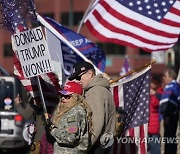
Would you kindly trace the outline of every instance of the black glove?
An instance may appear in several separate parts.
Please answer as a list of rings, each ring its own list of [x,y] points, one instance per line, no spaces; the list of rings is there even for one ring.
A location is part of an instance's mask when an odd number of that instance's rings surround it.
[[[48,119],[45,125],[46,137],[49,143],[54,143],[55,142],[55,138],[51,135],[51,130],[54,128],[56,128],[54,124]]]
[[[51,129],[52,125],[51,127],[52,123],[50,120],[51,119],[47,119],[45,126],[45,129],[46,133],[50,133]]]

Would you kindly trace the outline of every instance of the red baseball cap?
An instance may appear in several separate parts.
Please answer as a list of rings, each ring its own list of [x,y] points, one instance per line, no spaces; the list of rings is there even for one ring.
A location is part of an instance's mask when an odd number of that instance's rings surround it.
[[[68,81],[64,87],[62,91],[61,89],[59,92],[60,93],[63,95],[70,95],[74,93],[82,95],[83,91],[82,85],[80,83],[73,81]]]

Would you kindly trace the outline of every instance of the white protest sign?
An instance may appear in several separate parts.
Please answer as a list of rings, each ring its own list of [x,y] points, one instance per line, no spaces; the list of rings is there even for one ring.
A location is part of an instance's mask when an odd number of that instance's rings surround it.
[[[19,58],[25,78],[28,78],[36,76],[53,71],[53,66],[52,68],[51,60],[47,45],[41,27],[38,27],[33,29],[21,32],[19,32],[11,36],[13,50],[17,53],[17,55]]]

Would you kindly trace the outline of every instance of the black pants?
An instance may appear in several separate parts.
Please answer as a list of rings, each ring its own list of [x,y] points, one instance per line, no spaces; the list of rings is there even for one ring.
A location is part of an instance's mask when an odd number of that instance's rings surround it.
[[[103,148],[99,145],[94,145],[90,150],[90,152],[89,150],[87,154],[109,154],[109,153],[111,149],[111,147],[105,148]]]
[[[166,140],[165,145],[165,150],[164,154],[176,154],[177,152],[177,145],[178,141],[176,139],[176,134],[178,122],[179,116],[179,114],[177,114],[173,116],[169,119],[169,124],[167,125],[168,124],[164,124],[164,136]],[[174,142],[171,143],[168,143],[170,140]]]

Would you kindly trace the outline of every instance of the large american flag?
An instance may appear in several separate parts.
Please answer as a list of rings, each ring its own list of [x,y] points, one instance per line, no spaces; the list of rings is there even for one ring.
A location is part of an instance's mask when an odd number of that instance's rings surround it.
[[[180,0],[167,0],[169,1],[161,0],[135,0],[137,1],[129,0],[99,0],[99,2],[95,4],[89,13],[84,21],[91,32],[100,40],[106,42],[112,42],[124,45],[143,48],[143,49],[148,51],[165,50],[170,48],[177,42],[180,31]]]
[[[135,140],[134,144],[129,144],[125,143],[124,145],[121,143],[117,144],[117,141],[115,144],[112,153],[115,154],[122,153],[127,154],[131,153],[136,154],[136,153],[141,154],[146,154],[147,152],[147,146],[145,140],[146,139],[147,139],[148,128],[149,112],[149,101],[150,79],[150,66],[147,67],[147,68],[140,72],[114,85],[112,85],[112,92],[113,94],[116,107],[123,107],[127,115],[125,122],[124,132],[122,136],[128,136]]]

